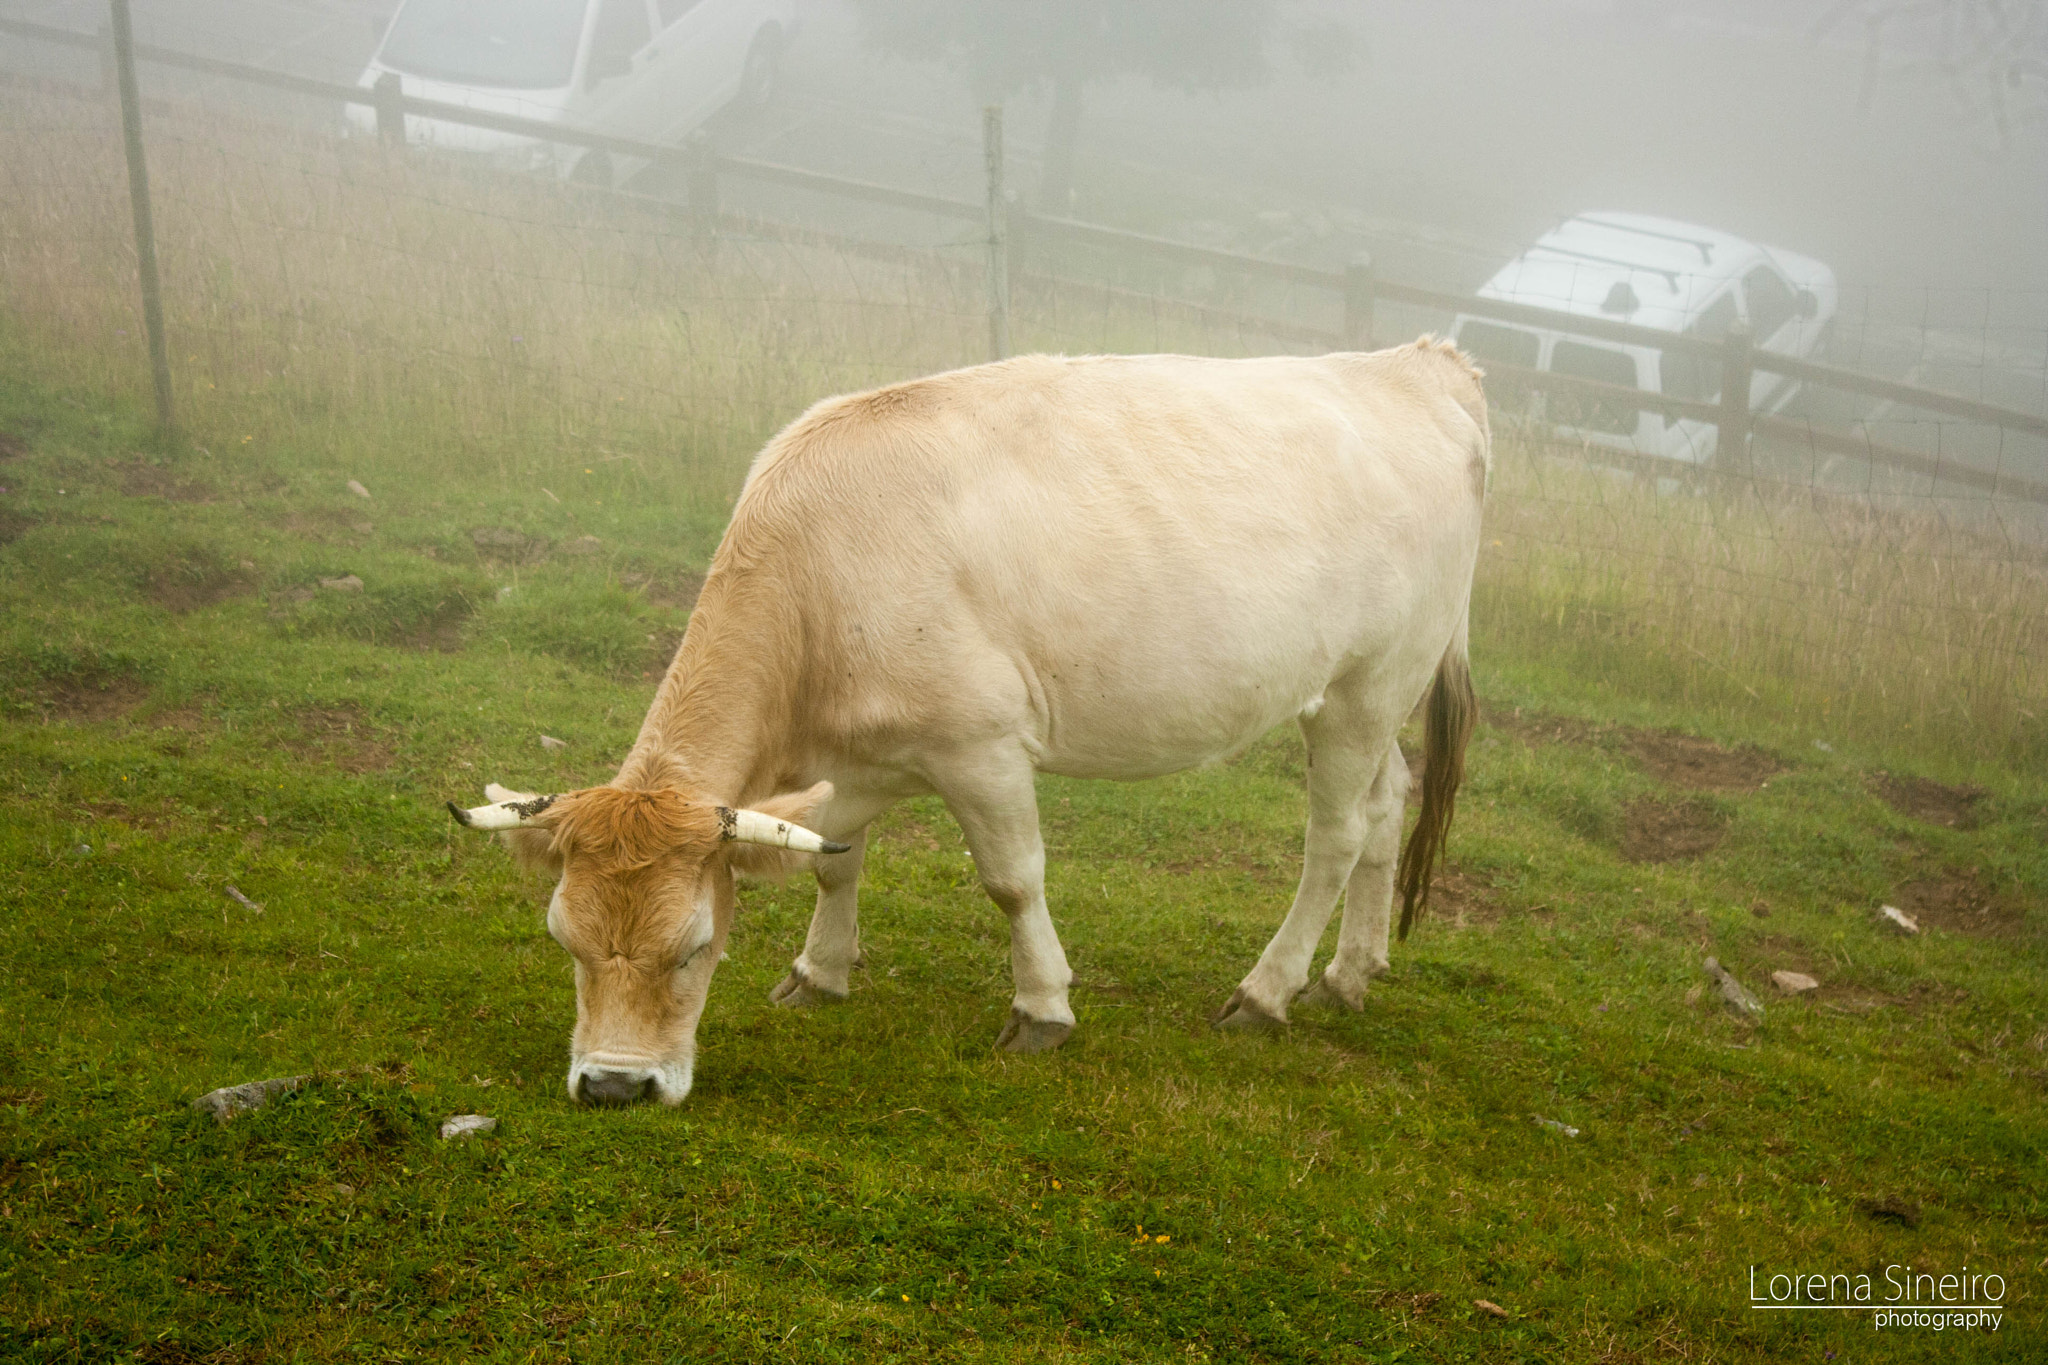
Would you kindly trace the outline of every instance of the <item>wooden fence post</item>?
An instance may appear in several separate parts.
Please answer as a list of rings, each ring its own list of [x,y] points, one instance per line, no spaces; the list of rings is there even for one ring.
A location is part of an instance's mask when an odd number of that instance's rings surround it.
[[[174,425],[171,387],[152,211],[141,133],[139,90],[135,73],[129,0],[111,0],[112,31],[137,252],[140,287],[160,434],[168,436]]]
[[[386,144],[403,147],[406,137],[402,79],[397,72],[386,71],[379,76],[373,88],[374,106],[378,134]]]
[[[1750,393],[1753,373],[1752,334],[1746,325],[1736,322],[1723,337],[1720,407],[1717,435],[1716,463],[1722,471],[1746,479],[1752,474]]]
[[[1369,253],[1359,253],[1346,267],[1344,278],[1344,314],[1343,333],[1346,346],[1354,350],[1371,350],[1373,345],[1375,300],[1375,285],[1373,260]]]
[[[990,105],[984,109],[984,147],[987,184],[987,224],[988,232],[986,269],[989,318],[990,356],[991,360],[1002,360],[1010,355],[1010,309],[1008,219],[1009,210],[1004,188],[1003,110],[1001,105]]]

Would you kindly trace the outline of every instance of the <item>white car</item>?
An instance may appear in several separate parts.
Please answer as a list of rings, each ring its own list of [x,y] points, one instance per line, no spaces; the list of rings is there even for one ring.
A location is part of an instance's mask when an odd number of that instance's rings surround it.
[[[1479,296],[1708,339],[1721,338],[1739,318],[1759,349],[1804,359],[1823,349],[1839,300],[1833,271],[1817,260],[1756,244],[1722,231],[1647,215],[1592,211],[1573,217],[1542,237],[1480,288]],[[1719,400],[1720,359],[1694,356],[1462,314],[1453,325],[1458,344],[1480,361],[1565,374],[1702,402]],[[1717,433],[1714,424],[1630,410],[1620,403],[1551,395],[1544,412],[1569,435],[1597,445],[1698,465],[1712,459]],[[1774,412],[1791,400],[1798,383],[1760,369],[1753,377],[1750,401],[1753,411]]]
[[[386,73],[397,73],[407,95],[654,143],[674,146],[730,103],[764,103],[774,83],[780,55],[799,27],[798,0],[403,0],[358,84],[372,89]],[[408,138],[448,148],[490,154],[500,160],[609,185],[637,167],[617,164],[608,153],[414,115],[407,118]],[[351,105],[349,123],[360,132],[375,131],[374,110]]]

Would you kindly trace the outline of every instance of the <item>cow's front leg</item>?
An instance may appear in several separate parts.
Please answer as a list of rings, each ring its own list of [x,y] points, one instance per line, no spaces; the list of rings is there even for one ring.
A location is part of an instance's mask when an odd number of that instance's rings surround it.
[[[943,797],[964,831],[984,889],[1010,921],[1014,993],[1011,1014],[996,1042],[997,1049],[1025,1054],[1057,1048],[1071,1033],[1075,1021],[1067,995],[1073,977],[1050,917],[1044,894],[1044,858],[1031,764],[1020,751],[976,755],[957,765],[939,785]]]
[[[857,912],[858,889],[868,837],[868,822],[888,804],[885,798],[855,792],[841,792],[818,818],[819,832],[852,845],[847,853],[818,856],[814,868],[819,893],[804,947],[787,974],[770,992],[771,1002],[784,1007],[803,1008],[845,1000],[850,992],[850,974],[860,957]]]

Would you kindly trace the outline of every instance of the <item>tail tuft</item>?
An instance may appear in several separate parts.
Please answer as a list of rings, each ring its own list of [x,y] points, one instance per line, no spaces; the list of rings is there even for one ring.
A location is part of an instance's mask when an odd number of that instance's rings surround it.
[[[1412,925],[1426,914],[1434,867],[1443,860],[1457,792],[1463,778],[1465,750],[1476,718],[1476,705],[1465,647],[1465,631],[1461,628],[1438,668],[1428,699],[1425,721],[1425,757],[1420,815],[1400,858],[1395,878],[1403,900],[1398,935],[1404,941]]]

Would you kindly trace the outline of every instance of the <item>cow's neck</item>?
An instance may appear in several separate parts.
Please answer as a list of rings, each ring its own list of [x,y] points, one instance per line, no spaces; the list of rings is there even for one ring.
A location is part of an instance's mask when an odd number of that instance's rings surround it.
[[[800,671],[789,666],[796,657],[793,624],[775,603],[750,601],[715,574],[697,605],[676,658],[663,681],[616,783],[642,789],[674,787],[722,801],[745,804],[797,784],[803,773],[797,691]]]

